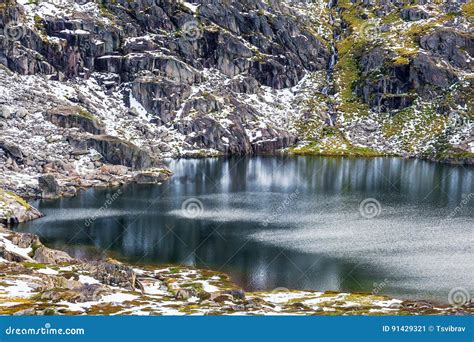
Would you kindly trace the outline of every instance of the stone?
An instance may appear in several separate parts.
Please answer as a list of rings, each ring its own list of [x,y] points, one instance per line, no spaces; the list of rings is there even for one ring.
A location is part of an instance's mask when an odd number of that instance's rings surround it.
[[[27,248],[32,246],[36,246],[40,245],[40,241],[37,235],[30,233],[17,233],[11,239],[12,243],[16,245],[21,248]]]
[[[127,174],[128,173],[128,169],[126,166],[118,165],[111,165],[108,164],[101,166],[100,171],[103,173],[120,176],[123,176]]]
[[[410,7],[409,8],[405,8],[401,10],[400,14],[401,18],[407,21],[418,21],[423,19],[427,19],[430,17],[429,13],[420,8]]]
[[[58,183],[53,175],[43,175],[38,178],[38,180],[39,186],[42,192],[42,197],[50,199],[58,197],[60,188]]]
[[[30,221],[35,219],[41,217],[42,215],[37,209],[33,207],[20,197],[13,193],[6,192],[0,188],[0,224],[7,224],[5,225],[13,224]]]
[[[233,290],[228,290],[224,291],[224,294],[232,295],[231,296],[236,299],[243,300],[245,299],[245,293],[243,290],[239,289],[231,289]]]
[[[0,118],[7,119],[9,119],[11,117],[12,113],[12,111],[10,107],[3,105],[4,106],[0,106]]]
[[[75,260],[65,252],[48,248],[43,245],[35,250],[34,254],[33,259],[41,263],[49,264],[53,264],[53,265],[71,262]]]
[[[175,299],[180,300],[187,300],[192,297],[197,295],[196,291],[194,289],[190,289],[188,288],[186,289],[180,289],[176,292]]]
[[[97,301],[101,299],[103,295],[107,290],[103,285],[97,284],[87,284],[82,286],[78,289],[77,290],[79,293],[79,298],[75,301],[78,302],[84,302]]]
[[[134,271],[130,267],[114,262],[106,262],[101,261],[97,262],[90,263],[85,266],[86,270],[90,272],[92,276],[103,284],[122,287],[132,289],[137,289],[135,288],[143,289],[143,287],[138,280]]]
[[[232,295],[223,293],[212,293],[210,299],[210,300],[218,303],[222,303],[228,301],[232,302],[234,299],[234,297]]]
[[[73,149],[74,150],[70,153],[74,156],[77,156],[88,155],[89,153],[86,141],[83,141],[71,140],[70,143]]]
[[[77,195],[77,191],[76,187],[72,186],[68,186],[64,192],[63,191],[62,196],[67,197],[75,197]]]
[[[21,255],[15,253],[6,249],[4,246],[0,246],[0,258],[4,259],[10,262],[22,262],[28,260],[28,259]]]
[[[14,142],[5,141],[1,141],[0,139],[0,149],[4,150],[6,152],[7,156],[9,156],[14,159],[18,160],[22,160],[23,158],[23,153],[20,147],[13,143]]]
[[[46,118],[54,124],[60,127],[65,128],[79,128],[89,133],[94,134],[104,134],[105,130],[102,126],[100,122],[91,114],[84,110],[73,107],[59,107],[52,110],[47,111]]]
[[[158,184],[165,181],[169,179],[170,175],[166,173],[162,172],[156,172],[150,171],[148,172],[141,172],[137,173],[134,177],[134,182],[138,184]]]
[[[24,119],[27,115],[28,117],[28,112],[27,110],[23,108],[19,108],[16,112],[16,116],[22,119]]]
[[[161,162],[155,157],[131,143],[122,140],[116,137],[104,135],[97,135],[87,139],[88,147],[94,149],[103,156],[104,160],[111,164],[127,166],[137,170],[149,167],[160,166]]]

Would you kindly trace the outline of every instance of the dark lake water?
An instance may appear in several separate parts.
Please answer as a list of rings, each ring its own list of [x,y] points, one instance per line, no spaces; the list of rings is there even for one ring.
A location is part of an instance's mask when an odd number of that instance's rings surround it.
[[[473,240],[474,224],[474,168],[443,165],[422,161],[393,158],[355,159],[311,157],[263,156],[251,158],[209,159],[171,161],[169,167],[176,173],[171,181],[160,186],[132,185],[120,189],[90,190],[75,198],[35,202],[46,218],[18,226],[18,230],[37,233],[47,245],[66,250],[75,256],[92,258],[103,255],[138,264],[183,264],[223,271],[231,275],[233,280],[248,290],[269,290],[280,288],[373,292],[404,298],[429,299],[446,302],[451,289],[459,287],[471,290],[474,283]],[[368,199],[368,204],[361,213],[361,202]]]

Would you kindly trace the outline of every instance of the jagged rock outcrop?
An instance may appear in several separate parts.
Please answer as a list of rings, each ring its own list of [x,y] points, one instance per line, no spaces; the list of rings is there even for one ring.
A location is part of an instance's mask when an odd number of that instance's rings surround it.
[[[430,18],[430,14],[424,10],[420,8],[412,7],[408,7],[410,8],[404,8],[402,9],[400,14],[403,19],[407,21],[417,21]]]
[[[435,31],[420,38],[420,46],[424,49],[431,52],[436,55],[446,58],[450,64],[456,67],[472,71],[474,67],[472,60],[474,57],[474,34],[461,32],[451,29],[441,29]]]
[[[395,109],[402,109],[411,106],[416,96],[420,96],[428,100],[435,94],[437,94],[440,90],[447,89],[458,81],[456,74],[452,68],[440,65],[440,59],[422,52],[407,64],[399,64],[392,62],[396,55],[390,51],[375,48],[363,53],[360,59],[359,66],[361,73],[360,84],[356,87],[356,91],[370,107],[376,109],[381,108],[385,111]]]
[[[147,153],[131,143],[122,140],[112,136],[102,135],[96,135],[88,139],[87,146],[96,150],[111,164],[122,165],[130,167],[133,169],[141,169],[150,167],[161,166],[161,162],[155,159]]]
[[[85,131],[95,135],[100,135],[105,134],[105,130],[96,119],[87,113],[82,113],[74,110],[74,108],[69,108],[56,108],[47,112],[46,115],[49,121],[54,124],[60,127],[65,128],[79,128]]]

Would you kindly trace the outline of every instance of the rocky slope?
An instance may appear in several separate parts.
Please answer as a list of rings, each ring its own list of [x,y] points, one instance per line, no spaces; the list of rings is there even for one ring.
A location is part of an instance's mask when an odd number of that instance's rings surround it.
[[[0,314],[27,315],[194,315],[327,315],[411,315],[415,314],[434,315],[454,314],[459,315],[472,314],[474,306],[471,301],[458,306],[442,306],[423,301],[402,301],[374,294],[354,294],[329,292],[295,291],[280,288],[270,292],[246,293],[231,282],[225,274],[204,270],[182,267],[145,267],[125,265],[112,260],[102,261],[83,261],[72,258],[64,252],[50,249],[41,244],[37,236],[29,233],[16,233],[0,227]]]
[[[78,188],[131,181],[139,170],[153,168],[155,182],[166,178],[161,159],[171,157],[266,153],[288,148],[295,153],[374,156],[392,154],[469,164],[473,162],[472,59],[473,53],[472,2],[410,1],[322,1],[238,1],[204,0],[196,1],[152,0],[53,1],[8,0],[0,4],[0,150],[1,187],[29,196],[41,196],[44,192],[37,179],[44,174],[55,177],[59,194],[73,195]]]

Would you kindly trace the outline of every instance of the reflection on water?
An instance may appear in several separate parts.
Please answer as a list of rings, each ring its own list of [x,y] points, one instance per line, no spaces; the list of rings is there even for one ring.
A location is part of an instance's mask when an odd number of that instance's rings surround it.
[[[472,210],[474,199],[473,169],[396,158],[354,159],[311,157],[271,157],[189,160],[171,161],[170,168],[176,173],[171,181],[161,186],[126,186],[117,197],[117,189],[87,191],[77,198],[35,203],[48,217],[19,226],[19,230],[36,232],[51,246],[65,249],[75,256],[90,257],[105,254],[130,262],[145,263],[177,263],[221,270],[231,274],[235,281],[248,289],[271,289],[279,287],[306,289],[372,292],[374,288],[381,293],[407,298],[425,298],[446,301],[449,290],[454,287],[470,288],[473,283],[472,245],[474,216]],[[359,203],[366,198],[375,198],[381,203],[382,211],[375,219],[364,219],[359,212]],[[198,218],[192,218],[181,208],[184,201],[191,198],[199,200],[204,210]]]

